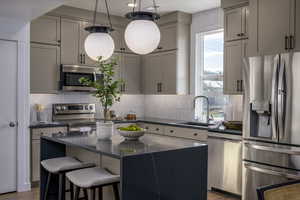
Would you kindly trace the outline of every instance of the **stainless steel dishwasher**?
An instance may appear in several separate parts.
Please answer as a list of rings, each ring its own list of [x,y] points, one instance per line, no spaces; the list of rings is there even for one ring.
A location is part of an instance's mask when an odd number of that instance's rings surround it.
[[[238,195],[242,194],[242,136],[229,135],[216,133],[209,133],[208,138],[208,190],[216,189],[232,193]]]

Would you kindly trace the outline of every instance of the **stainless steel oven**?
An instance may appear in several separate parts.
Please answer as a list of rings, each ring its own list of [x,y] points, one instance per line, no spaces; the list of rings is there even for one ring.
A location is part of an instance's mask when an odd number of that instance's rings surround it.
[[[94,67],[85,66],[73,65],[61,65],[60,74],[60,89],[64,91],[93,91],[94,89],[90,87],[86,86],[79,81],[80,78],[83,77],[90,79],[92,81],[98,80],[102,80],[102,74],[98,72],[96,68]]]

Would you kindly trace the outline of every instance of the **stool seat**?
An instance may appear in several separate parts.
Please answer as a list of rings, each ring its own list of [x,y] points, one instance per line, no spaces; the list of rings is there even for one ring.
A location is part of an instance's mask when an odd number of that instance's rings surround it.
[[[41,161],[41,164],[48,172],[53,173],[59,173],[65,171],[75,170],[80,168],[93,167],[94,167],[94,164],[88,163],[83,163],[74,158],[70,157],[59,157],[61,158],[46,159],[48,160]]]
[[[118,175],[114,175],[110,173],[104,169],[96,167],[94,168],[88,168],[74,171],[66,173],[66,176],[73,184],[82,188],[87,188],[98,187],[104,185],[112,184],[120,182],[120,176]]]

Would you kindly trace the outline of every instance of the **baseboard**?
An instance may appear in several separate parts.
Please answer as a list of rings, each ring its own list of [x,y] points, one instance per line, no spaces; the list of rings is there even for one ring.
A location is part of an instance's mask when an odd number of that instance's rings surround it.
[[[31,183],[28,183],[24,184],[18,185],[17,190],[17,192],[24,192],[32,190],[31,189]]]

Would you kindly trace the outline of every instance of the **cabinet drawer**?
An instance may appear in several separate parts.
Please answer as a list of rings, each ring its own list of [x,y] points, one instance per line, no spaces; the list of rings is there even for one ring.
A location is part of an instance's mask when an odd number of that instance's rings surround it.
[[[179,137],[191,139],[203,141],[206,141],[208,136],[208,134],[206,130],[193,129],[185,128],[180,128],[176,127],[166,126],[165,129],[165,134],[169,136]]]
[[[140,126],[146,130],[146,132],[151,133],[160,134],[164,134],[164,126],[160,125],[153,124],[143,123],[138,125],[140,125]]]
[[[54,133],[62,133],[67,132],[67,127],[56,127],[54,128],[49,128],[33,129],[32,132],[31,139],[34,140],[39,140],[41,136],[50,136]]]

